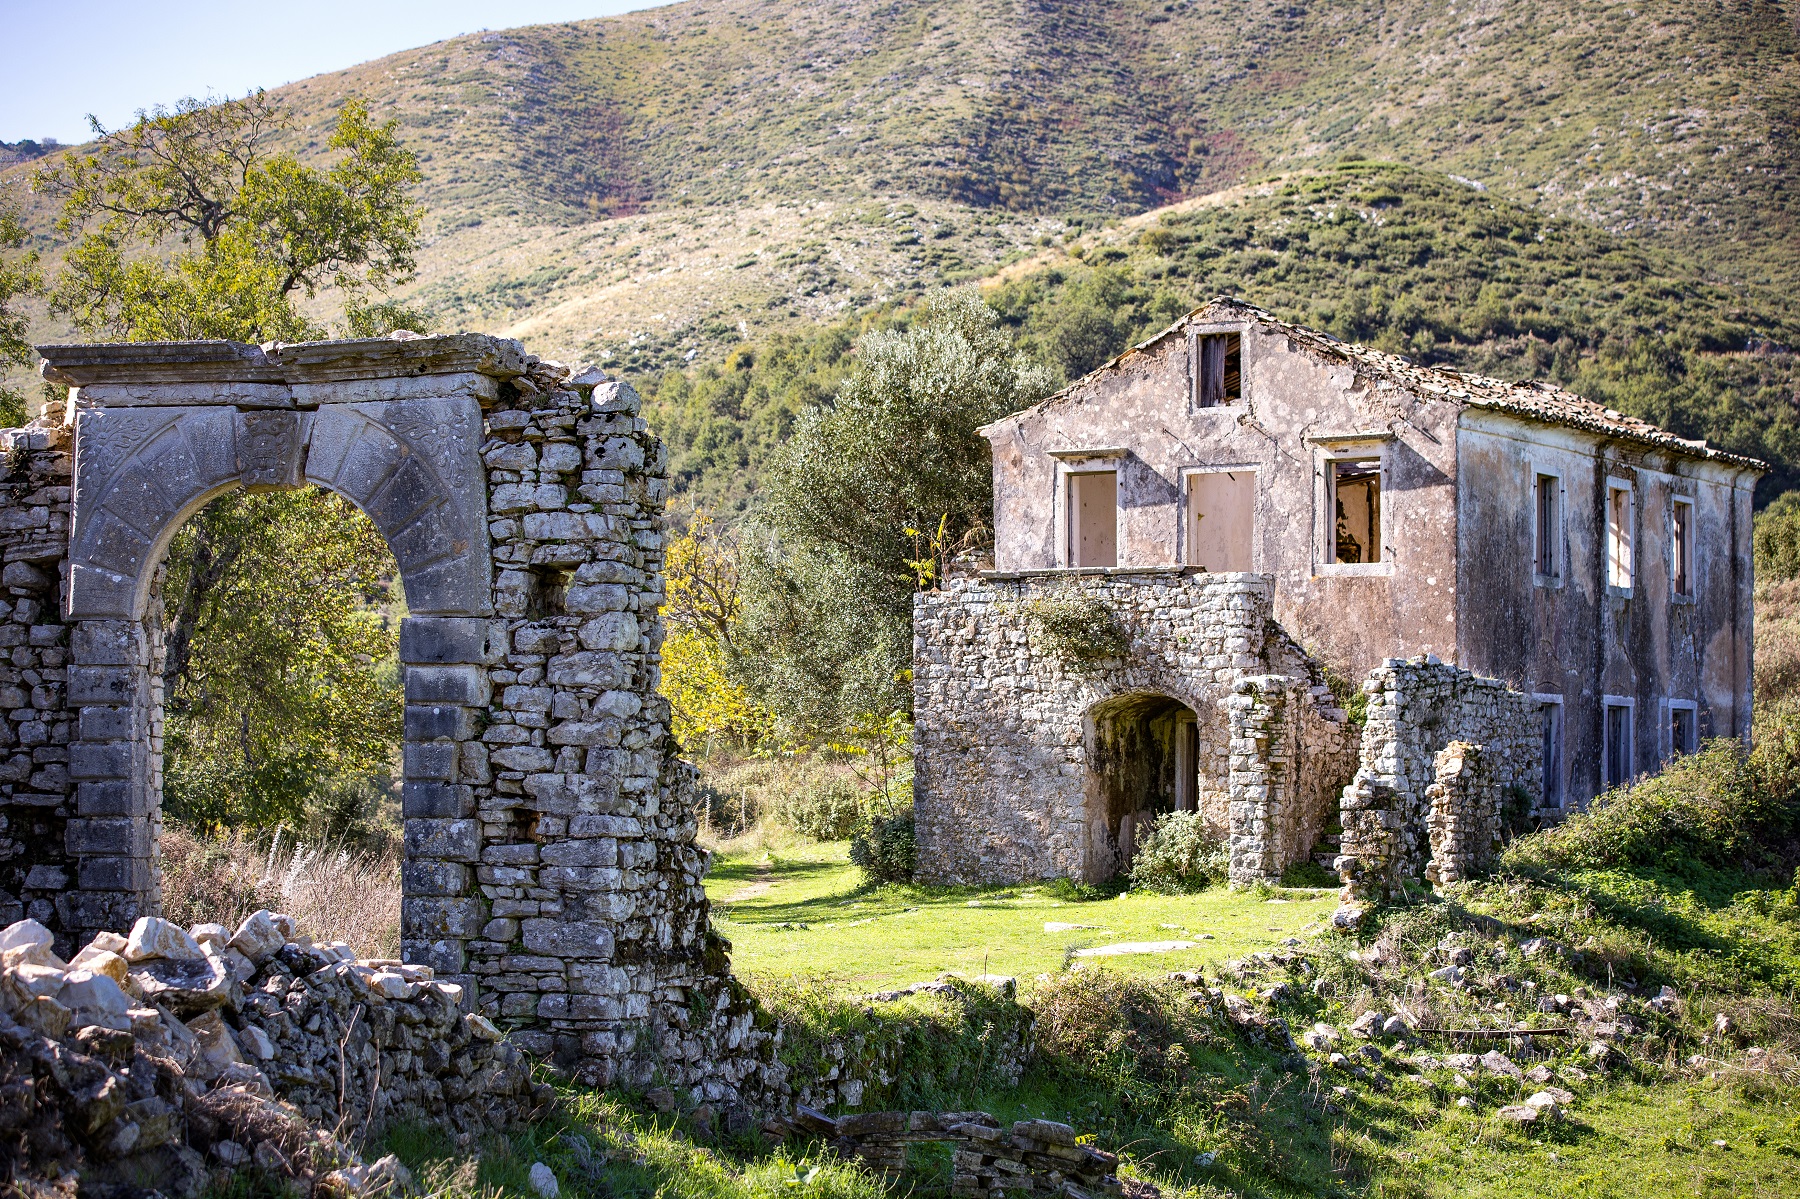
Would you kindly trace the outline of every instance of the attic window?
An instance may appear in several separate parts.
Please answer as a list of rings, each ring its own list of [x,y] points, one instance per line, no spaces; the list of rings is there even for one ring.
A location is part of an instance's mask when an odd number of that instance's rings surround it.
[[[1241,399],[1241,336],[1236,333],[1198,336],[1197,340],[1195,402],[1198,407],[1211,407],[1234,403]]]

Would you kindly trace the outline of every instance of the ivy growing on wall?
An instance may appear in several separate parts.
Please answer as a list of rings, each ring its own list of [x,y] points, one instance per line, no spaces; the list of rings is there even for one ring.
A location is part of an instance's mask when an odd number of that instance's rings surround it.
[[[1032,603],[1028,608],[1035,640],[1054,657],[1068,664],[1079,665],[1124,657],[1131,645],[1131,635],[1111,610],[1097,600],[1084,597],[1070,600],[1042,600]]]

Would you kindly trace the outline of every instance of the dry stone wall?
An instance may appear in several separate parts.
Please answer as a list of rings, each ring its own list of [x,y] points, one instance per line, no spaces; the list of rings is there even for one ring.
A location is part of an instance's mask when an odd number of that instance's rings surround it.
[[[62,404],[54,403],[35,427],[0,432],[0,656],[0,837],[0,925],[30,917],[48,926],[61,927],[77,872],[66,848],[66,827],[73,810],[68,765],[75,716],[65,704],[68,639],[63,620],[59,578],[67,547],[71,500],[72,438],[60,423]]]
[[[1493,680],[1424,656],[1408,660],[1389,659],[1362,684],[1368,702],[1358,770],[1341,800],[1342,852],[1336,861],[1347,906],[1400,893],[1404,880],[1425,877],[1432,866],[1434,841],[1447,855],[1437,875],[1445,881],[1462,876],[1486,858],[1498,831],[1501,806],[1510,793],[1536,803],[1542,794],[1542,753],[1536,700]]]
[[[1233,842],[1233,879],[1253,882],[1305,857],[1326,820],[1337,788],[1350,770],[1350,729],[1317,668],[1271,620],[1272,581],[1264,575],[1193,573],[1180,569],[953,574],[943,590],[916,596],[914,614],[915,814],[922,878],[941,883],[1007,882],[1062,876],[1099,881],[1121,867],[1120,827],[1105,805],[1094,734],[1094,715],[1130,701],[1167,697],[1193,712],[1197,729],[1198,809]],[[1130,645],[1116,656],[1080,661],[1059,654],[1037,615],[1045,605],[1092,605],[1109,613]]]

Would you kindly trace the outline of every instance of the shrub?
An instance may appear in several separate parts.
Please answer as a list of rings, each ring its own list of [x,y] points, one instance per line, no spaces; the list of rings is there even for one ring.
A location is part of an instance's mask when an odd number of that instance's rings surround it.
[[[1208,832],[1199,812],[1176,812],[1165,814],[1155,823],[1147,839],[1139,847],[1130,868],[1131,887],[1168,894],[1193,893],[1226,879],[1229,866],[1229,854],[1224,841]]]
[[[1749,752],[1736,742],[1717,739],[1697,753],[1675,761],[1662,773],[1605,794],[1555,828],[1518,838],[1503,854],[1502,866],[1527,873],[1562,868],[1657,867],[1679,871],[1696,863],[1718,867],[1754,867],[1774,865],[1792,858],[1800,823],[1800,722],[1788,717],[1764,722],[1758,743]]]
[[[1038,601],[1030,605],[1029,612],[1037,638],[1051,655],[1067,663],[1089,663],[1123,657],[1130,649],[1131,635],[1112,611],[1095,599],[1082,597],[1074,600]]]
[[[1754,570],[1759,583],[1772,583],[1800,576],[1800,491],[1790,491],[1780,496],[1755,518],[1753,524]]]
[[[916,843],[913,815],[906,814],[887,818],[877,817],[870,822],[868,828],[853,840],[850,852],[850,860],[862,869],[871,882],[893,883],[910,881],[916,868]]]
[[[799,786],[783,794],[778,811],[780,819],[797,833],[822,841],[842,841],[854,836],[860,823],[862,806],[860,790],[850,778],[828,775],[808,778]]]

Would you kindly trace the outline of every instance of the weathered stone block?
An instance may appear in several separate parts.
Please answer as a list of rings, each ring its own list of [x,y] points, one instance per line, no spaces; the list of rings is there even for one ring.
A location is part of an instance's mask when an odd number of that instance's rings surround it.
[[[399,654],[402,662],[414,664],[481,664],[485,662],[489,626],[487,620],[462,617],[429,617],[409,616],[401,622]]]
[[[432,858],[456,861],[473,862],[480,857],[481,831],[479,821],[467,819],[408,818],[405,822],[404,839],[406,853],[412,858]]]
[[[521,920],[521,934],[525,947],[530,951],[560,958],[589,958],[610,959],[614,954],[614,928],[608,923],[593,921],[567,921],[539,918]]]
[[[427,897],[406,897],[402,903],[403,937],[421,940],[475,937],[486,920],[486,907],[480,900],[469,898],[460,899]]]

